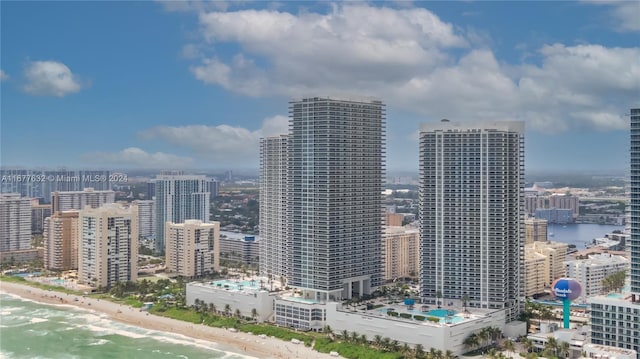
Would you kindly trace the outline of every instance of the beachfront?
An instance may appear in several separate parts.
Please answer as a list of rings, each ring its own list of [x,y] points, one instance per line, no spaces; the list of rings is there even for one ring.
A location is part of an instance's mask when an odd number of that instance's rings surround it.
[[[233,348],[233,351],[258,358],[334,358],[328,354],[319,353],[304,345],[287,342],[274,338],[258,336],[240,332],[232,332],[228,330],[189,323],[164,317],[153,315],[135,308],[107,301],[40,289],[16,283],[0,282],[0,290],[27,299],[47,304],[63,305],[70,305],[108,315],[112,319],[124,323],[148,329],[163,331],[184,335],[196,339],[211,341],[227,347]]]

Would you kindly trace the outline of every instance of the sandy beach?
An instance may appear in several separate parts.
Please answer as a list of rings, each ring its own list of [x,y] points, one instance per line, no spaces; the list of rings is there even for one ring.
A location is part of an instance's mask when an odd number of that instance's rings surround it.
[[[169,332],[184,335],[196,339],[212,341],[235,352],[258,358],[302,358],[317,359],[336,358],[327,354],[319,353],[301,344],[296,344],[269,337],[265,338],[241,332],[232,332],[226,329],[209,327],[149,314],[138,309],[108,301],[78,296],[59,292],[49,291],[14,283],[0,282],[0,290],[27,299],[42,303],[59,305],[64,304],[108,315],[112,319],[124,323],[147,329]]]

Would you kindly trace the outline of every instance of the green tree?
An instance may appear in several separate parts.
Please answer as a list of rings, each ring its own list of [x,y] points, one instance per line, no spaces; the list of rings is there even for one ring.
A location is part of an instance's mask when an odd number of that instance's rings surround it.
[[[231,308],[229,304],[226,304],[224,308],[225,317],[226,316],[230,316],[231,310]]]
[[[515,344],[512,340],[508,339],[503,342],[503,346],[504,348],[508,353],[516,351],[515,350]]]
[[[256,308],[252,308],[251,312],[251,316],[253,320],[256,320],[257,316],[258,318],[258,313]]]

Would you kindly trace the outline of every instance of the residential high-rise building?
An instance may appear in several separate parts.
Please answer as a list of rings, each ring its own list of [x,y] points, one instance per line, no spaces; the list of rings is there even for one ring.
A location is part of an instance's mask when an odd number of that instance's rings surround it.
[[[155,202],[154,200],[138,200],[133,202],[138,206],[139,215],[138,213],[139,225],[139,235],[143,238],[155,238],[156,225]]]
[[[120,179],[120,176],[112,176],[109,171],[98,170],[94,171],[83,170],[79,171],[62,169],[58,170],[45,170],[15,169],[10,168],[6,169],[0,169],[0,175],[6,180],[1,183],[0,188],[0,192],[5,193],[20,193],[22,197],[40,198],[45,203],[50,203],[51,199],[51,194],[56,191],[81,191],[85,188],[90,187],[99,191],[111,189],[111,178]]]
[[[32,198],[31,201],[31,228],[32,234],[42,234],[44,229],[44,222],[47,217],[51,216],[52,212],[51,205],[49,204],[40,204],[38,198]]]
[[[219,241],[220,223],[216,222],[204,223],[199,220],[187,220],[183,223],[177,223],[167,222],[165,235],[166,239],[166,260],[167,272],[190,278],[199,277],[219,271],[219,254],[220,246]]]
[[[578,217],[579,213],[579,197],[568,194],[552,194],[549,198],[549,208],[571,209],[572,213],[574,217]]]
[[[21,197],[19,193],[0,194],[0,252],[5,252],[31,249],[31,199],[26,197]]]
[[[117,204],[108,204],[96,209],[87,208],[79,212],[79,227],[80,235],[79,239],[78,270],[79,284],[92,286],[109,288],[118,282],[135,281],[137,277],[138,233],[138,211],[137,206],[133,204],[127,208]]]
[[[52,193],[52,211],[54,212],[85,209],[87,206],[91,208],[97,208],[105,204],[114,203],[115,201],[115,192],[111,190],[96,190],[92,188],[86,188],[80,191],[56,192]]]
[[[630,153],[631,173],[630,190],[631,234],[629,243],[630,253],[630,289],[614,296],[599,296],[587,300],[591,305],[591,343],[635,350],[639,359],[640,359],[640,108],[632,108],[630,114]]]
[[[419,229],[407,229],[395,226],[396,227],[386,227],[383,236],[383,251],[384,277],[385,281],[389,281],[406,278],[417,278],[419,273],[420,253]]]
[[[441,300],[461,300],[466,296],[470,307],[508,310],[507,321],[516,319],[523,308],[524,242],[524,122],[455,123],[443,120],[442,122],[422,125],[420,132],[420,190],[421,268],[420,278],[421,296],[424,303],[435,303]]]
[[[259,267],[261,275],[277,278],[288,276],[289,260],[289,249],[287,245],[287,228],[288,224],[287,205],[287,195],[288,137],[284,135],[275,137],[263,138],[260,143],[260,197],[259,201],[260,207],[259,212],[260,218],[259,222],[260,228],[260,263]]]
[[[79,211],[64,211],[62,212],[57,212],[45,220],[43,237],[44,245],[44,267],[51,270],[69,270],[78,268],[78,249],[79,227]]]
[[[166,222],[178,223],[182,223],[186,220],[191,219],[199,220],[206,223],[210,221],[210,203],[209,199],[210,195],[208,191],[209,185],[209,181],[205,176],[199,175],[167,174],[156,176],[155,183],[156,229],[156,240],[155,245],[157,253],[164,254],[165,250],[165,234],[164,234]]]
[[[630,259],[631,265],[630,276],[631,292],[640,297],[640,108],[635,108],[630,110],[631,124],[631,200],[630,204],[631,212],[631,236],[629,245],[630,247]],[[639,351],[637,345],[635,351]]]
[[[147,189],[145,197],[145,199],[149,200],[153,200],[155,196],[155,180],[151,180],[147,182]]]
[[[565,243],[546,241],[533,241],[535,242],[525,244],[525,269],[524,284],[526,296],[532,296],[535,294],[541,294],[548,290],[555,279],[565,276],[565,262],[569,246]]]
[[[536,241],[542,242],[546,242],[548,238],[548,232],[547,234],[548,225],[546,220],[534,219],[526,219],[524,223],[525,227],[525,244],[530,244]]]
[[[290,122],[288,142],[288,177],[287,194],[289,224],[287,229],[291,259],[288,282],[291,286],[301,289],[306,297],[320,301],[358,296],[372,293],[382,282],[381,244],[383,217],[383,195],[385,106],[381,101],[372,99],[354,99],[330,97],[314,97],[290,101]]]

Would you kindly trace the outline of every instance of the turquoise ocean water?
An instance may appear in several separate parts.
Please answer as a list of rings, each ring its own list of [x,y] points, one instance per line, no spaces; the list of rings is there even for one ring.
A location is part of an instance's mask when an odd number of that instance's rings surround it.
[[[0,358],[58,359],[87,358],[104,359],[111,358],[160,359],[179,358],[183,359],[204,358],[221,358],[230,359],[251,358],[240,354],[226,351],[218,344],[174,334],[140,328],[109,320],[106,315],[74,308],[41,304],[0,293]]]

